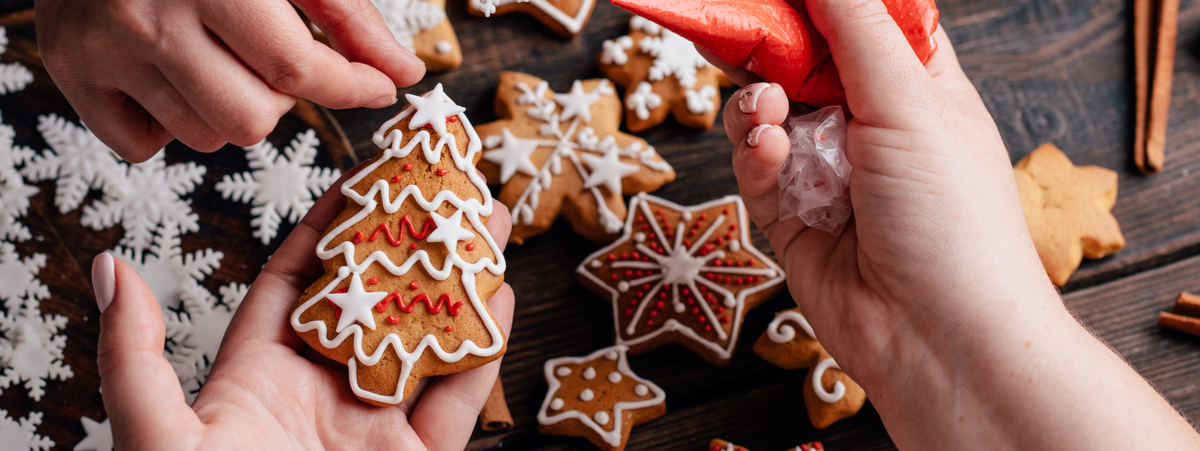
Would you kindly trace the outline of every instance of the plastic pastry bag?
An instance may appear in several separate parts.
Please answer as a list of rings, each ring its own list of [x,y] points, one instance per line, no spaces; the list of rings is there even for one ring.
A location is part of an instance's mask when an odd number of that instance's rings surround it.
[[[791,145],[788,157],[778,176],[779,196],[779,221],[798,217],[811,227],[839,236],[852,213],[849,186],[849,179],[852,169],[844,153],[847,122],[840,106],[830,106],[808,114],[791,114],[782,127],[788,132]]]

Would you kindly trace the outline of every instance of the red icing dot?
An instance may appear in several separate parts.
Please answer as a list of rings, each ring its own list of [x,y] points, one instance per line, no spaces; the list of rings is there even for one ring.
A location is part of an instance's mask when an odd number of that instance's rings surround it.
[[[686,302],[689,306],[690,305],[694,304],[694,298],[688,298]]]
[[[711,325],[706,324],[704,327],[704,330],[707,332],[711,331],[712,329]]]
[[[336,308],[334,312],[336,318],[340,319],[341,313],[342,313],[342,309],[340,308]]]
[[[659,296],[661,299],[665,299],[667,298],[667,294],[666,291],[660,291]]]
[[[449,171],[448,169],[442,168],[444,169],[439,169],[435,171],[435,174],[439,176],[445,176]]]
[[[472,241],[472,243],[468,243],[465,247],[466,250],[468,251],[472,251],[475,249],[475,245]]]
[[[644,292],[640,291],[639,290],[636,294],[637,299],[638,298],[640,298],[644,297]]]
[[[698,218],[699,218],[700,221],[706,220],[707,218],[707,217],[706,213],[701,213]]]
[[[713,265],[719,267],[724,265],[723,261],[719,259],[717,259],[713,261]]]
[[[633,271],[628,269],[624,271],[624,276],[628,278],[633,276]]]
[[[685,296],[687,296],[690,294],[690,290],[686,287],[681,289],[681,294]]]
[[[453,115],[449,116],[446,119],[447,122],[453,123],[457,122],[458,119],[457,116]]]
[[[694,236],[697,234],[697,230],[693,228],[693,229],[690,230],[688,234],[690,236]]]
[[[714,445],[711,449],[711,451],[722,451],[722,448],[719,446]]]
[[[614,273],[611,274],[610,277],[611,280],[617,280],[618,278],[618,274],[614,272]]]
[[[751,258],[750,258],[746,260],[746,264],[749,266],[751,266],[755,264],[755,259]]]
[[[633,306],[637,305],[638,301],[637,299],[630,299],[629,305],[635,305]]]
[[[658,312],[659,311],[655,310],[649,313],[649,316],[653,318],[653,317],[657,316]]]
[[[613,254],[611,253],[607,255],[606,258],[609,261],[614,261],[616,258],[617,257]]]
[[[625,252],[620,254],[620,259],[624,260],[628,260],[629,258],[629,253],[627,252]]]
[[[410,250],[414,250],[418,249],[418,245],[415,243],[410,244]]]
[[[698,307],[693,307],[692,312],[692,314],[696,315],[699,314],[700,310]]]
[[[401,180],[401,176],[399,175],[394,175],[391,179],[391,181],[392,183],[396,183],[400,181]]]
[[[403,168],[406,171],[410,171],[413,169],[413,165],[410,163],[406,163]]]
[[[716,313],[719,314],[725,313],[724,312],[724,307],[717,307],[716,309]]]
[[[722,318],[721,316],[721,322],[724,323],[728,323],[728,318],[727,316],[723,316]]]
[[[697,319],[699,322],[704,323],[706,322],[706,318],[703,316],[698,316]]]
[[[373,285],[378,283],[379,282],[378,278],[376,278],[372,277],[367,280],[367,283]]]
[[[389,324],[395,325],[399,323],[399,319],[395,316],[391,315],[389,315],[386,319]]]
[[[735,223],[736,224],[731,224],[729,228],[730,231],[736,231],[737,229],[737,224]]]
[[[625,315],[632,315],[633,311],[633,309],[631,308],[627,309],[626,308]]]
[[[649,283],[646,283],[642,285],[643,290],[649,290],[651,287]]]
[[[657,309],[661,309],[665,306],[664,305],[662,301],[657,301],[655,304],[655,308]]]
[[[447,325],[446,327],[445,325],[445,329],[448,333],[449,332],[453,331],[453,326],[451,325]]]
[[[646,325],[648,326],[652,326],[653,324],[653,320],[647,320]]]
[[[640,254],[636,251],[631,251],[630,254],[631,258],[635,259],[639,259],[641,257]]]
[[[387,304],[385,301],[381,301],[376,304],[375,309],[380,313],[382,313],[386,308]]]
[[[409,284],[409,288],[413,290],[419,289],[420,285],[418,281],[413,281]]]
[[[364,234],[360,231],[356,231],[354,237],[353,235],[352,241],[355,243],[361,243],[365,238]]]
[[[641,223],[645,221],[645,219],[643,215],[639,215],[636,217],[636,221],[639,223]]]
[[[690,248],[692,244],[693,243],[689,240],[684,240],[683,244],[685,245],[683,246]]]

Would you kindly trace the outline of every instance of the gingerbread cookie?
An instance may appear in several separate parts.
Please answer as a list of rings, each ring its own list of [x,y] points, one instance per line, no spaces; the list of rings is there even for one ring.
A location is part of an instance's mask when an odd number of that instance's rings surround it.
[[[741,197],[733,195],[691,207],[686,207],[640,192],[631,200],[622,238],[586,258],[576,271],[580,282],[612,301],[616,342],[630,346],[631,353],[640,353],[670,342],[680,343],[717,366],[728,363],[735,348],[743,319],[747,311],[779,292],[784,286],[784,274],[777,264],[757,250],[749,239],[749,222]]]
[[[617,345],[596,351],[585,357],[562,357],[548,360],[543,369],[550,388],[538,414],[539,430],[542,434],[584,437],[603,450],[620,451],[624,449],[633,426],[651,421],[665,414],[665,393],[655,384],[639,377],[631,371],[627,363],[626,346]]]
[[[334,220],[316,247],[326,272],[302,294],[290,319],[292,326],[311,347],[335,361],[348,363],[350,385],[356,397],[374,405],[394,405],[403,401],[423,377],[449,374],[477,367],[499,358],[506,350],[506,339],[484,302],[501,286],[506,263],[497,244],[484,225],[494,208],[487,186],[474,167],[483,144],[460,107],[446,96],[440,84],[425,96],[406,95],[409,105],[375,132],[374,141],[382,151],[339,188],[348,199],[346,209]]]
[[[616,39],[604,41],[602,51],[598,56],[600,72],[625,89],[626,125],[630,131],[638,132],[654,126],[664,121],[668,113],[672,113],[680,123],[687,126],[706,130],[712,127],[721,104],[719,88],[726,79],[721,71],[707,62],[690,41],[635,14],[630,20],[630,34]]]
[[[499,15],[518,12],[530,15],[564,37],[572,38],[579,35],[588,21],[596,0],[467,0],[468,12],[474,16],[489,17],[494,14]]]
[[[426,64],[427,70],[436,72],[457,69],[463,61],[462,51],[453,28],[445,13],[445,0],[371,0],[398,42],[414,54]],[[317,27],[312,26],[314,35],[325,43],[329,41]]]
[[[745,447],[738,446],[720,439],[713,439],[709,445],[709,451],[748,451]],[[809,442],[811,443],[802,444],[788,451],[823,451],[823,445],[819,442]]]
[[[554,93],[541,78],[515,72],[502,72],[494,106],[501,120],[477,127],[485,148],[480,168],[488,179],[503,185],[498,198],[512,210],[513,226],[510,241],[520,244],[527,238],[546,232],[560,213],[567,217],[576,232],[597,243],[609,243],[620,231],[626,212],[622,194],[654,190],[675,179],[675,171],[645,141],[618,131],[622,106],[610,82],[604,79],[575,81],[569,93]]]
[[[816,429],[823,429],[839,420],[853,415],[860,410],[866,399],[865,391],[845,374],[816,339],[810,324],[797,308],[779,312],[763,334],[754,345],[754,351],[766,360],[784,369],[794,369],[811,368],[806,377],[802,391],[810,421]]]
[[[1064,153],[1051,143],[1040,146],[1015,165],[1014,172],[1025,215],[1035,247],[1053,283],[1058,286],[1064,285],[1079,266],[1083,257],[1095,259],[1110,255],[1124,248],[1125,241],[1117,221],[1111,212],[1117,198],[1118,176],[1114,171],[1096,166],[1076,167]]]

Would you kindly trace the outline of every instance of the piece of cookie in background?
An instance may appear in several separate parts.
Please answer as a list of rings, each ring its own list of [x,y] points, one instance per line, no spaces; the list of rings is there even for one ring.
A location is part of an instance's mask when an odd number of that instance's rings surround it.
[[[428,71],[439,72],[451,70],[460,67],[463,61],[463,54],[454,29],[445,13],[445,0],[371,0],[382,16],[387,26],[398,42],[424,62]],[[314,24],[308,22],[315,38],[329,45],[328,37]]]
[[[776,263],[757,250],[749,239],[750,224],[741,197],[732,195],[688,208],[641,192],[631,199],[623,235],[617,241],[589,256],[577,267],[576,275],[584,285],[612,302],[616,342],[630,347],[630,352],[636,354],[670,343],[679,343],[716,365],[728,364],[736,347],[744,316],[748,311],[781,291],[785,286],[783,272]]]
[[[485,182],[474,168],[482,143],[460,107],[447,97],[440,84],[425,96],[406,95],[409,105],[375,132],[374,141],[381,151],[356,174],[338,187],[347,198],[347,206],[329,226],[315,250],[326,271],[299,298],[290,318],[291,325],[310,347],[335,361],[348,363],[350,387],[357,398],[375,405],[396,405],[408,397],[422,377],[450,374],[481,366],[502,357],[506,348],[506,338],[485,303],[502,285],[505,262],[501,250],[484,225],[495,206]]]
[[[1110,213],[1117,199],[1118,175],[1114,171],[1096,166],[1075,166],[1065,154],[1051,143],[1045,143],[1023,158],[1013,168],[1025,215],[1033,242],[1049,276],[1056,286],[1065,285],[1085,257],[1095,259],[1114,254],[1124,247],[1125,241],[1116,218]]]
[[[576,232],[598,244],[610,243],[621,230],[626,213],[623,195],[655,190],[675,178],[675,171],[645,140],[618,131],[622,107],[610,81],[603,79],[575,81],[568,93],[554,93],[541,78],[517,72],[501,72],[494,107],[501,120],[476,127],[485,148],[479,167],[488,180],[502,185],[498,198],[509,207],[514,221],[510,241],[521,244],[528,238],[546,232],[560,214],[567,218]]]
[[[539,432],[543,434],[585,437],[601,450],[618,451],[625,449],[632,426],[648,422],[665,414],[665,392],[655,384],[639,377],[629,369],[626,354],[627,346],[616,345],[596,351],[585,357],[562,357],[548,360],[544,366],[544,375],[550,388],[538,413]]]
[[[710,441],[708,449],[710,451],[749,451],[747,448],[730,443],[720,439],[714,439]],[[802,444],[788,451],[823,451],[824,449],[821,442],[809,442],[811,443]]]
[[[480,17],[488,17],[513,13],[522,13],[530,15],[563,37],[574,38],[580,34],[590,18],[596,0],[467,0],[468,12],[472,15]]]
[[[720,70],[708,63],[691,42],[670,31],[635,14],[629,19],[630,34],[604,42],[602,52],[596,56],[601,73],[625,89],[626,127],[633,132],[638,132],[662,123],[669,113],[674,115],[677,121],[685,126],[706,130],[711,128],[721,107],[719,87],[733,85]]]
[[[779,312],[753,346],[755,353],[769,362],[784,369],[792,370],[809,368],[802,390],[810,421],[816,429],[824,429],[838,420],[852,416],[860,410],[866,399],[865,391],[845,374],[817,340],[809,323],[797,307]]]

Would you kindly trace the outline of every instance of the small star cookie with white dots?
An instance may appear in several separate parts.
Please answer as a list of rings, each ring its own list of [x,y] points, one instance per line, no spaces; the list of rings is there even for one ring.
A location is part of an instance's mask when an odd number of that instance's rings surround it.
[[[596,351],[585,357],[562,357],[548,360],[543,368],[549,389],[538,414],[539,432],[543,434],[584,437],[603,450],[620,451],[625,448],[632,427],[650,421],[663,415],[666,409],[664,391],[653,383],[639,377],[630,370],[626,356],[627,346],[616,345]]]

